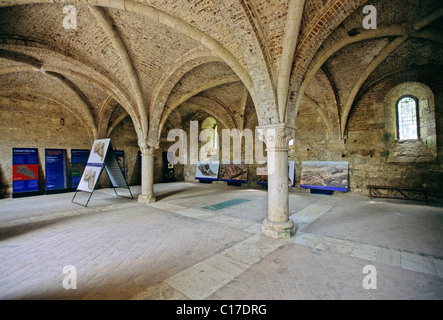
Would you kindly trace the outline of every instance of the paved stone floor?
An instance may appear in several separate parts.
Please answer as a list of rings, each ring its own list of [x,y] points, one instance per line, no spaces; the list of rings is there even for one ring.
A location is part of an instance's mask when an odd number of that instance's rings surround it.
[[[102,189],[95,192],[86,208],[71,202],[73,193],[0,200],[0,299],[197,299],[225,300],[354,299],[443,299],[443,207],[414,202],[386,200],[377,200],[349,195],[315,195],[299,192],[290,192],[290,217],[298,227],[295,237],[283,240],[270,239],[261,234],[261,224],[267,213],[267,192],[263,189],[250,189],[219,184],[182,183],[156,184],[155,189],[158,201],[151,205],[141,205],[134,200],[116,196],[112,189]],[[375,289],[365,289],[362,284],[371,276]],[[65,289],[63,284],[73,285],[72,278],[76,275],[76,289]],[[366,274],[362,271],[368,264],[376,268]],[[136,198],[140,191],[140,187],[130,187]],[[78,194],[77,201],[85,201],[84,194]],[[75,269],[63,270],[72,265]]]

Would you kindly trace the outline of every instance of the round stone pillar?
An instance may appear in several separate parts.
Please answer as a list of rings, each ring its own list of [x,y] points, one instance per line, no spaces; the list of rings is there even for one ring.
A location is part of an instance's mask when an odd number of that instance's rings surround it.
[[[152,203],[156,201],[154,194],[154,162],[155,158],[154,157],[155,149],[150,147],[145,146],[141,146],[142,165],[141,172],[142,170],[141,181],[141,193],[138,198],[138,202],[144,204],[148,203]]]
[[[289,176],[288,172],[289,168],[288,163],[288,143],[296,129],[286,127],[283,123],[259,128],[264,130],[264,136],[267,146],[268,187],[268,217],[263,221],[262,228],[264,235],[274,238],[288,238],[295,234],[295,229],[293,221],[289,219]]]

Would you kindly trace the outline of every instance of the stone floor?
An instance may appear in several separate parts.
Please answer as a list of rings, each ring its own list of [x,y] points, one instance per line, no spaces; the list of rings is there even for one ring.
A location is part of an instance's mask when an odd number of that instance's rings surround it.
[[[443,299],[443,207],[414,202],[387,200],[372,200],[363,196],[341,195],[326,196],[295,192],[290,193],[290,217],[297,226],[297,234],[290,239],[278,240],[261,235],[261,224],[267,213],[267,190],[228,186],[224,183],[206,184],[180,182],[154,185],[158,202],[151,205],[139,205],[136,200],[116,196],[112,189],[96,190],[86,208],[71,202],[73,193],[0,200],[0,299],[165,299],[226,300],[359,299]],[[365,289],[363,285],[370,275],[373,289]],[[136,199],[140,191],[140,187],[130,187]],[[367,265],[375,267],[370,273],[362,273]],[[85,201],[85,194],[78,194],[76,201]],[[65,289],[66,284],[76,284],[76,289]],[[72,265],[75,269],[63,270]]]

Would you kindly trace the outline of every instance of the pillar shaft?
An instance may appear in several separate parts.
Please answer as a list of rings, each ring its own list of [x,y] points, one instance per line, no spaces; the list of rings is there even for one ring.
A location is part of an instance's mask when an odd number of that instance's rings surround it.
[[[286,127],[283,123],[264,127],[259,127],[263,132],[267,147],[268,185],[268,217],[263,221],[262,228],[263,233],[267,236],[275,238],[288,238],[295,234],[295,229],[293,221],[289,219],[289,186],[288,182],[289,178],[288,171],[288,144],[296,129]]]
[[[141,148],[142,163],[141,188],[141,194],[139,195],[138,202],[146,204],[147,203],[152,203],[156,201],[154,194],[154,159],[155,161],[154,152],[154,148]]]
[[[269,172],[268,177],[268,220],[276,222],[284,222],[288,220],[289,205],[288,188],[288,150],[268,150],[268,164],[271,165],[273,161],[275,164],[275,168],[268,171]],[[270,159],[274,158],[274,160]]]

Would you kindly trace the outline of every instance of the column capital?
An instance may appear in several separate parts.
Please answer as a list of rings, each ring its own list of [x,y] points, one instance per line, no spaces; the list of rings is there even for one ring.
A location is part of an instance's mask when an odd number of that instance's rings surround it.
[[[295,138],[296,128],[289,126],[284,123],[279,123],[277,124],[273,124],[260,126],[256,127],[259,133],[259,139],[265,141],[267,146],[267,150],[272,151],[289,151],[288,144],[291,139]]]
[[[141,151],[142,156],[153,156],[155,152],[155,150],[159,148],[159,141],[154,141],[150,139],[146,139],[148,140],[139,140],[138,143],[139,146]]]

